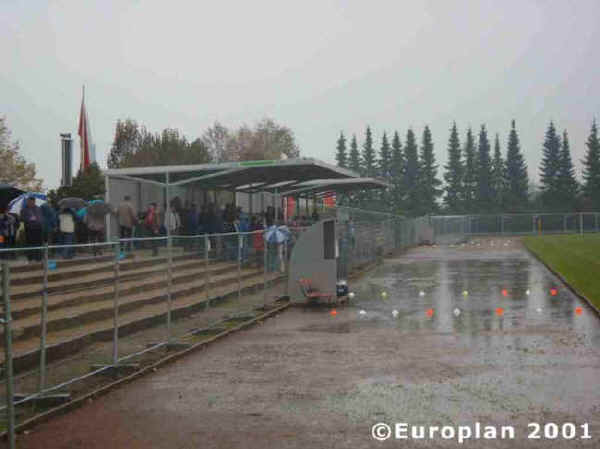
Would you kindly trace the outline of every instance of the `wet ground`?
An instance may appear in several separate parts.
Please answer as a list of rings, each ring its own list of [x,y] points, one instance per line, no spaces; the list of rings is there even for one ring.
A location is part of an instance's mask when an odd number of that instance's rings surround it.
[[[19,448],[273,448],[420,447],[543,448],[600,447],[600,320],[537,261],[531,258],[515,240],[487,239],[463,246],[419,248],[384,264],[354,286],[354,304],[335,310],[293,308],[250,329],[236,334],[64,416],[52,420],[19,437]],[[470,439],[460,446],[456,437],[446,440],[437,431],[432,438],[400,440],[376,441],[371,436],[372,425],[381,422],[392,425],[397,422],[417,426],[469,426],[475,435],[477,421],[483,426],[514,426],[514,439]],[[535,429],[527,424],[540,423],[539,439],[527,439]],[[553,439],[554,426],[547,423],[558,424],[558,435]]]

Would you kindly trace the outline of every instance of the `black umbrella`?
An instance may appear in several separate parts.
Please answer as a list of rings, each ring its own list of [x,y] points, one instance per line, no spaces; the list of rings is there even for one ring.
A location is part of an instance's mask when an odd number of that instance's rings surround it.
[[[25,192],[15,187],[8,184],[0,183],[0,208],[4,209],[8,204],[11,200],[24,193]]]
[[[64,209],[72,209],[76,210],[82,208],[86,206],[86,201],[80,198],[71,197],[69,198],[64,198],[58,202],[58,204],[59,208]]]

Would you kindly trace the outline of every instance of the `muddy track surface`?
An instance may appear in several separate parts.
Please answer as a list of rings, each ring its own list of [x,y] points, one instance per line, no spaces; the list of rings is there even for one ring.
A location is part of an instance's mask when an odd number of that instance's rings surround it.
[[[600,374],[600,319],[515,242],[490,245],[491,239],[467,246],[421,248],[389,261],[351,287],[356,293],[354,304],[335,310],[294,308],[179,361],[68,414],[42,424],[18,438],[19,448],[345,448],[399,447],[418,448],[472,447],[483,448],[600,448],[600,396],[596,387]],[[432,439],[377,442],[371,438],[371,427],[377,422],[435,426],[513,425],[516,439],[469,440],[464,445],[438,436]],[[528,423],[576,423],[578,431],[576,439],[528,440]],[[579,426],[587,422],[592,439],[584,440]]]

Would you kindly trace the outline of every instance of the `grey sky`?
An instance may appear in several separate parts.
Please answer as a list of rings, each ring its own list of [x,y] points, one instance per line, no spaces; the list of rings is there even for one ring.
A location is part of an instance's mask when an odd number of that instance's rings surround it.
[[[179,128],[192,140],[217,119],[230,128],[268,116],[293,129],[304,155],[333,162],[335,143],[340,130],[358,135],[361,144],[366,124],[372,125],[378,148],[383,131],[399,130],[403,139],[410,125],[420,138],[424,124],[431,125],[439,166],[446,161],[446,143],[452,121],[456,119],[462,138],[469,124],[476,130],[485,122],[491,135],[499,131],[504,152],[511,119],[515,117],[531,175],[537,177],[541,144],[548,121],[553,118],[559,130],[568,129],[578,175],[592,118],[600,116],[600,1],[558,1],[262,1],[76,1],[0,0],[0,109],[27,159],[35,162],[47,188],[59,184],[59,132],[76,132],[82,84],[86,84],[86,102],[99,162],[104,166],[117,118],[132,117],[156,132],[168,126]]]

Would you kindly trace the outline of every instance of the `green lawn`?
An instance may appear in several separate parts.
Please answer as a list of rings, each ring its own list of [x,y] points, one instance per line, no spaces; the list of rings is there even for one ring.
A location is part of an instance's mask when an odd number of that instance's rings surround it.
[[[584,295],[600,309],[600,234],[582,235],[556,235],[525,237],[523,241],[527,247],[555,271],[560,273],[577,291]]]

